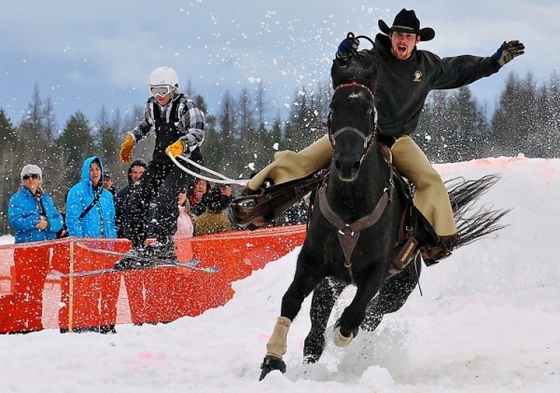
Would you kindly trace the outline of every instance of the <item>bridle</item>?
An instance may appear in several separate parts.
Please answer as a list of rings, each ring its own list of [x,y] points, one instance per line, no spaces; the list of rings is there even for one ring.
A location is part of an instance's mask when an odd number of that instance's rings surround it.
[[[353,283],[355,281],[352,266],[351,257],[360,236],[361,231],[374,225],[381,217],[387,206],[391,201],[393,193],[395,187],[393,179],[393,169],[390,165],[390,170],[388,183],[372,211],[368,214],[353,222],[349,223],[344,221],[332,208],[329,204],[326,194],[326,187],[327,183],[324,183],[318,192],[318,196],[319,208],[322,214],[336,229],[337,236],[343,252],[345,261],[344,264]],[[353,127],[343,127],[333,133],[331,132],[330,117],[329,115],[329,138],[334,150],[337,137],[346,132],[351,132],[360,136],[363,140],[363,151],[360,160],[360,165],[376,137],[377,129],[374,121],[372,126],[372,130],[366,135]],[[356,82],[345,84],[341,84],[335,90],[348,87],[359,87],[366,90],[371,95],[373,103],[373,92],[366,86]]]
[[[360,160],[360,164],[362,162],[375,138],[377,130],[374,119],[375,109],[372,104],[371,111],[372,109],[372,129],[366,134],[354,127],[345,126],[339,129],[333,133],[331,127],[331,119],[332,113],[329,114],[328,125],[328,135],[334,151],[336,147],[336,141],[339,136],[347,132],[351,132],[360,137],[363,141],[363,149]],[[349,83],[341,84],[337,86],[334,92],[335,93],[340,89],[352,87],[358,87],[366,91],[370,96],[373,104],[374,100],[374,94],[368,86],[357,82],[351,82]]]

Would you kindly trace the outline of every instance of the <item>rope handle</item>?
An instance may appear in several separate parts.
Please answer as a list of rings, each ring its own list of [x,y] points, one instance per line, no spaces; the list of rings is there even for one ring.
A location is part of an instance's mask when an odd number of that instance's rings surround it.
[[[208,181],[213,183],[224,184],[236,184],[245,187],[250,180],[237,180],[229,178],[215,171],[201,165],[191,160],[187,157],[183,155],[179,155],[180,158],[189,164],[206,172],[215,176],[219,177],[219,179],[215,178],[211,178],[203,175],[199,173],[193,171],[183,165],[175,158],[171,152],[167,152],[168,155],[174,164],[187,173],[200,179]]]

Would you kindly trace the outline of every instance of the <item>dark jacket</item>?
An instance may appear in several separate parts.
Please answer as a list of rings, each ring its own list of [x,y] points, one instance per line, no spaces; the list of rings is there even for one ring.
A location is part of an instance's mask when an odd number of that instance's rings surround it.
[[[426,97],[432,89],[452,89],[467,85],[477,80],[491,75],[497,72],[501,66],[491,57],[480,57],[468,55],[441,58],[431,52],[415,48],[411,56],[405,60],[399,60],[392,55],[390,38],[383,34],[377,34],[374,49],[364,50],[351,57],[347,65],[342,64],[339,59],[334,60],[331,72],[334,87],[354,80],[367,85],[374,91],[377,111],[377,123],[382,134],[397,137],[415,132]]]
[[[140,159],[136,159],[129,164],[127,176],[128,181],[127,185],[119,189],[116,194],[115,199],[116,222],[117,232],[119,238],[126,238],[127,236],[124,231],[123,226],[125,214],[125,208],[126,200],[130,192],[132,184],[132,168],[136,166],[143,166],[146,170],[148,165],[144,160]]]

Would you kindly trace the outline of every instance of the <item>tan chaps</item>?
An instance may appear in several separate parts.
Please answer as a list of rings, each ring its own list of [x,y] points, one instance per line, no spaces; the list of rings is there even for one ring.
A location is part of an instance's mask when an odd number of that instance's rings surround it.
[[[437,235],[441,237],[456,235],[457,231],[452,209],[447,190],[439,174],[433,167],[426,156],[409,136],[401,136],[393,145],[391,149],[393,157],[393,164],[398,171],[415,185],[414,203],[415,207],[419,210],[432,226]]]
[[[449,198],[447,191],[439,174],[432,166],[426,156],[409,136],[401,136],[393,145],[391,149],[393,156],[393,164],[397,170],[414,184],[416,189],[414,199],[415,206],[424,216],[431,225],[438,236],[450,236],[455,235],[457,231]],[[311,145],[297,153],[289,151],[276,152],[274,161],[254,176],[248,183],[248,187],[253,190],[257,190],[267,177],[272,179],[276,185],[306,176],[320,169],[328,167],[332,156],[332,147],[326,134]]]

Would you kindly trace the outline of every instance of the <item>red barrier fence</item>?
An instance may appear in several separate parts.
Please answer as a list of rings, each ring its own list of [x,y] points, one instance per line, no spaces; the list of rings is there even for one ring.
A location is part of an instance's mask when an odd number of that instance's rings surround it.
[[[254,270],[262,268],[270,261],[276,260],[303,243],[305,236],[305,225],[261,229],[256,231],[240,231],[176,240],[179,260],[199,259],[198,267],[217,266],[217,273],[208,273],[185,268],[161,268],[108,273],[100,275],[77,277],[62,277],[52,271],[66,274],[112,267],[119,257],[103,251],[127,252],[131,243],[124,239],[97,239],[67,238],[53,241],[0,246],[0,333],[35,331],[45,328],[77,329],[126,323],[152,323],[172,321],[183,316],[196,316],[208,309],[224,305],[233,295],[232,282],[249,276]]]

